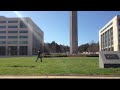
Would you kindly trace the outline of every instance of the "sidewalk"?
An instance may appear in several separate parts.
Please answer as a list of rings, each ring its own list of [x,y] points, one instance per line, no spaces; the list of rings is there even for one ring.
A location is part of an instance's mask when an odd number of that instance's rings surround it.
[[[0,76],[0,79],[120,79],[120,77],[101,77],[95,76],[97,77],[93,76]]]

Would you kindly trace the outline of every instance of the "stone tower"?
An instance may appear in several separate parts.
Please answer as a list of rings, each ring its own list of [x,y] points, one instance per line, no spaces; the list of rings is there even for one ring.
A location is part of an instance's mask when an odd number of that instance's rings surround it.
[[[77,20],[77,11],[70,11],[70,54],[78,54],[78,33]]]

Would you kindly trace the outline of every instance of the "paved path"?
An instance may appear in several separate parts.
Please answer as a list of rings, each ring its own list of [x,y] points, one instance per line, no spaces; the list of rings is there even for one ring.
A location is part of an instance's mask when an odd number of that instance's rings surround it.
[[[96,76],[97,77],[93,76],[0,76],[0,79],[120,79],[120,77],[102,77],[104,76],[100,77]]]

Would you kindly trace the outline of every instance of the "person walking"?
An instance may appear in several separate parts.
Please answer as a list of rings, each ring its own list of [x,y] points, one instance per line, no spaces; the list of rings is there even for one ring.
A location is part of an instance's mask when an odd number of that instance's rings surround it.
[[[38,54],[36,61],[37,62],[40,57],[40,59],[41,63],[42,61],[42,52],[39,50],[38,49],[37,56]]]

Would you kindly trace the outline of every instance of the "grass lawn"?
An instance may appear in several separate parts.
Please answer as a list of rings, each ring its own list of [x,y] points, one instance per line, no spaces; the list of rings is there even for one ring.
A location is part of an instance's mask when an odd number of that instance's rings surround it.
[[[39,59],[37,63],[36,61],[35,63],[36,57],[12,57],[8,58],[0,58],[0,75],[86,75],[84,76],[91,75],[95,75],[102,76],[106,75],[115,76],[120,76],[120,68],[99,68],[99,58],[97,57],[65,57],[49,58],[43,58],[43,62],[39,62],[41,61]]]

